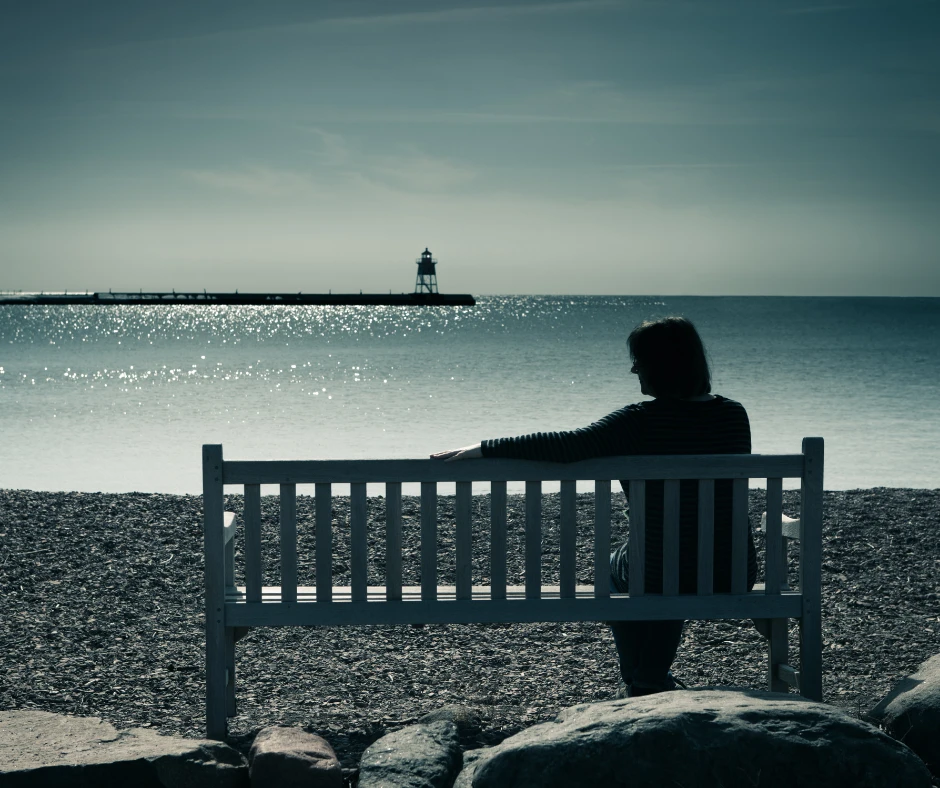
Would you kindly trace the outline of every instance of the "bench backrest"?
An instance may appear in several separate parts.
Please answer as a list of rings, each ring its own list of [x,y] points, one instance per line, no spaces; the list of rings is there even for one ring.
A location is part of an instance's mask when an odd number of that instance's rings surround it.
[[[748,479],[767,479],[765,595],[787,592],[785,548],[781,535],[783,478],[801,479],[800,545],[800,582],[795,592],[818,599],[821,551],[823,439],[805,438],[801,455],[703,455],[603,457],[570,464],[488,459],[454,462],[405,460],[224,461],[220,445],[204,445],[207,592],[235,586],[233,524],[226,527],[222,504],[224,485],[244,485],[245,603],[262,602],[260,484],[280,485],[280,602],[297,602],[297,484],[315,484],[316,605],[334,601],[332,484],[350,484],[351,585],[347,599],[356,603],[369,599],[366,484],[384,483],[386,556],[384,600],[402,600],[402,483],[420,483],[421,556],[421,601],[436,601],[438,594],[437,483],[456,483],[455,599],[468,600],[479,597],[471,582],[472,539],[471,483],[491,482],[489,599],[506,599],[506,484],[510,481],[525,481],[525,600],[542,598],[542,482],[560,480],[560,582],[555,595],[563,599],[579,596],[576,584],[576,481],[592,480],[595,488],[593,597],[609,598],[610,506],[611,480],[630,480],[630,597],[644,596],[644,499],[647,480],[664,480],[663,564],[663,597],[679,595],[679,480],[692,479],[698,481],[698,596],[713,593],[714,480],[733,479],[731,595],[747,594]]]

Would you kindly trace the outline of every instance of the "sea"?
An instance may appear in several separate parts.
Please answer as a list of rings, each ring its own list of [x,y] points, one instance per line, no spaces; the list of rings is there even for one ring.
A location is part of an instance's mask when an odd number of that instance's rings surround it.
[[[825,488],[836,490],[877,487],[940,488],[940,298],[548,296],[488,296],[472,307],[312,306],[0,306],[0,488],[46,491],[201,493],[201,444],[221,442],[229,459],[418,458],[488,438],[582,427],[627,404],[644,399],[631,369],[625,339],[641,320],[683,314],[695,323],[706,344],[713,372],[713,391],[742,402],[750,415],[754,453],[796,453],[804,436],[825,437]]]

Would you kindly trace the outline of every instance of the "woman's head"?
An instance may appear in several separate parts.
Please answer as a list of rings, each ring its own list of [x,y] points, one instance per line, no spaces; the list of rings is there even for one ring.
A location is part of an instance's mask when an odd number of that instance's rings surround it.
[[[681,399],[709,394],[711,390],[710,372],[703,344],[692,322],[683,317],[667,317],[652,321],[644,321],[629,334],[628,343],[631,360],[634,366],[633,371],[640,375],[643,392],[652,396]]]

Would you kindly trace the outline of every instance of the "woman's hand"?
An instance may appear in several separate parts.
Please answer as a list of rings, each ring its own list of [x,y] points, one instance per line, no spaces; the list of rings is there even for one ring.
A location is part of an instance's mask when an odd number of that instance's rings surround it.
[[[431,459],[450,461],[479,458],[483,457],[480,443],[458,449],[439,452],[430,455]]]

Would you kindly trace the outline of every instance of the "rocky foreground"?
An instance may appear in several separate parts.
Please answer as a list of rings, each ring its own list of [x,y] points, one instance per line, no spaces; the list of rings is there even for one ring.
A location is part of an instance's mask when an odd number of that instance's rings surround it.
[[[0,491],[0,709],[34,709],[100,718],[118,727],[140,727],[193,737],[204,736],[204,655],[201,497],[136,494],[121,495]],[[613,698],[618,678],[614,646],[606,628],[598,624],[261,629],[238,643],[238,716],[230,720],[231,742],[246,753],[257,730],[272,723],[304,726],[330,741],[346,768],[355,767],[363,750],[376,739],[448,703],[475,708],[483,722],[464,747],[494,744],[575,704]],[[823,582],[825,702],[861,717],[900,679],[940,650],[940,490],[877,489],[826,493]],[[689,685],[765,688],[763,639],[744,622],[690,622],[674,670]],[[418,501],[404,500],[405,582],[417,582]],[[546,496],[544,503],[544,578],[557,577],[557,496]],[[579,582],[591,582],[591,495],[579,495]],[[312,499],[298,499],[300,570],[302,581],[312,580]],[[515,497],[510,502],[510,582],[521,581],[523,502]],[[338,584],[348,580],[347,500],[334,500],[337,529],[334,557]],[[265,582],[276,583],[277,498],[265,498]],[[452,576],[453,498],[439,500],[442,583]],[[371,500],[376,531],[370,546],[370,582],[380,582],[385,550],[381,499]],[[486,557],[482,544],[474,565],[474,583],[485,579]],[[763,491],[751,491],[752,523],[764,508]],[[798,514],[798,492],[787,492],[784,512]],[[487,498],[474,498],[480,524],[486,522]],[[241,499],[231,495],[227,507],[239,511]]]

